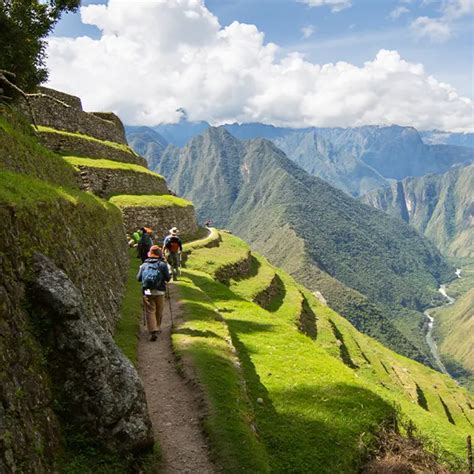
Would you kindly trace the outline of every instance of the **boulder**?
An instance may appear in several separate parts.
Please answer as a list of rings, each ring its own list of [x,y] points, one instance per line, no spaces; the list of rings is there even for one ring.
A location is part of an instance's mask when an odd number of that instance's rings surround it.
[[[34,254],[34,278],[30,293],[34,303],[35,316],[42,319],[42,327],[47,328],[46,340],[48,345],[47,352],[50,371],[62,414],[70,425],[87,434],[89,438],[109,449],[122,452],[135,452],[151,447],[154,441],[143,386],[134,367],[118,348],[111,337],[87,312],[86,306],[80,292],[63,271],[56,267],[54,263],[42,254]]]

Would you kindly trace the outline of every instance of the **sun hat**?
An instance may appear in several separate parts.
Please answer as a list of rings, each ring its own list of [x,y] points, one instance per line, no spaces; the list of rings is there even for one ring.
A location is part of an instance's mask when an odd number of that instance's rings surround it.
[[[161,258],[162,254],[161,249],[159,246],[155,245],[152,245],[148,253],[148,257],[151,258]]]
[[[176,227],[172,227],[174,228],[171,228],[169,232],[173,235],[177,235],[179,231],[178,230]]]

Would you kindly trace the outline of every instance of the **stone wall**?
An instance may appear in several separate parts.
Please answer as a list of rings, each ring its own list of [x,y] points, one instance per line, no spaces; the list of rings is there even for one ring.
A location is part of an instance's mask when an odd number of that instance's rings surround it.
[[[104,119],[96,115],[82,111],[81,109],[71,106],[53,96],[39,93],[28,95],[29,108],[24,100],[20,101],[20,106],[24,114],[32,119],[30,110],[32,110],[35,124],[75,133],[79,133],[101,139],[123,144],[127,144],[123,126],[120,127],[116,125],[121,120],[117,117],[113,121]]]
[[[127,233],[131,233],[140,228],[145,226],[153,229],[156,240],[161,243],[163,238],[167,235],[170,228],[174,227],[178,227],[181,236],[192,235],[198,230],[194,207],[192,206],[182,207],[178,206],[160,207],[145,207],[131,206],[122,208],[125,227]]]
[[[53,400],[40,342],[44,328],[37,320],[34,306],[30,299],[30,284],[32,272],[32,255],[37,251],[49,256],[71,279],[78,288],[84,298],[88,313],[109,335],[113,330],[118,319],[128,268],[128,253],[120,212],[111,205],[106,207],[87,196],[78,204],[62,198],[52,199],[46,193],[43,200],[26,205],[28,197],[18,198],[22,205],[6,202],[0,202],[0,329],[0,472],[28,472],[43,473],[55,472],[51,467],[56,457],[62,439],[58,421],[53,412]]]
[[[77,109],[83,111],[81,99],[79,97],[75,96],[59,91],[45,87],[41,86],[38,89],[38,93],[50,96],[64,103],[69,106]]]
[[[82,182],[82,189],[86,191],[90,191],[103,198],[107,198],[114,195],[123,194],[140,194],[160,195],[169,193],[165,180],[159,176],[131,170],[99,168],[95,167],[78,165]]]
[[[59,133],[42,132],[38,134],[39,140],[44,146],[55,152],[63,154],[70,154],[76,156],[81,156],[93,158],[99,158],[135,164],[147,167],[147,162],[143,157],[139,156],[132,152],[110,146],[106,144],[91,140],[86,139],[79,136],[67,135]]]

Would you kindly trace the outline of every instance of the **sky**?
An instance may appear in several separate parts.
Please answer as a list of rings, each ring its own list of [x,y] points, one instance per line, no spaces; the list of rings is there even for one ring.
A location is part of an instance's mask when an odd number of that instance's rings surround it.
[[[474,29],[474,0],[94,0],[84,0],[79,13],[64,15],[49,40],[48,49],[49,85],[81,97],[86,110],[112,110],[128,124],[153,125],[180,120],[178,109],[184,108],[191,120],[206,120],[216,125],[228,122],[261,122],[290,127],[383,125],[395,123],[425,129],[474,131]]]

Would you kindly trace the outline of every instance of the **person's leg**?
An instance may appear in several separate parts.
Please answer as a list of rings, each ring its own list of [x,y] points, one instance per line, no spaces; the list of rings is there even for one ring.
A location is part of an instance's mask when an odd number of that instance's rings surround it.
[[[169,261],[172,269],[172,274],[173,280],[176,280],[178,275],[178,254],[176,253],[170,253],[169,257],[170,257]]]
[[[156,319],[157,323],[158,331],[161,331],[161,327],[163,315],[164,306],[165,302],[165,296],[163,295],[158,295],[160,296],[156,296]]]
[[[144,302],[146,317],[147,324],[147,328],[149,332],[152,336],[158,329],[156,314],[156,296],[144,296]]]

